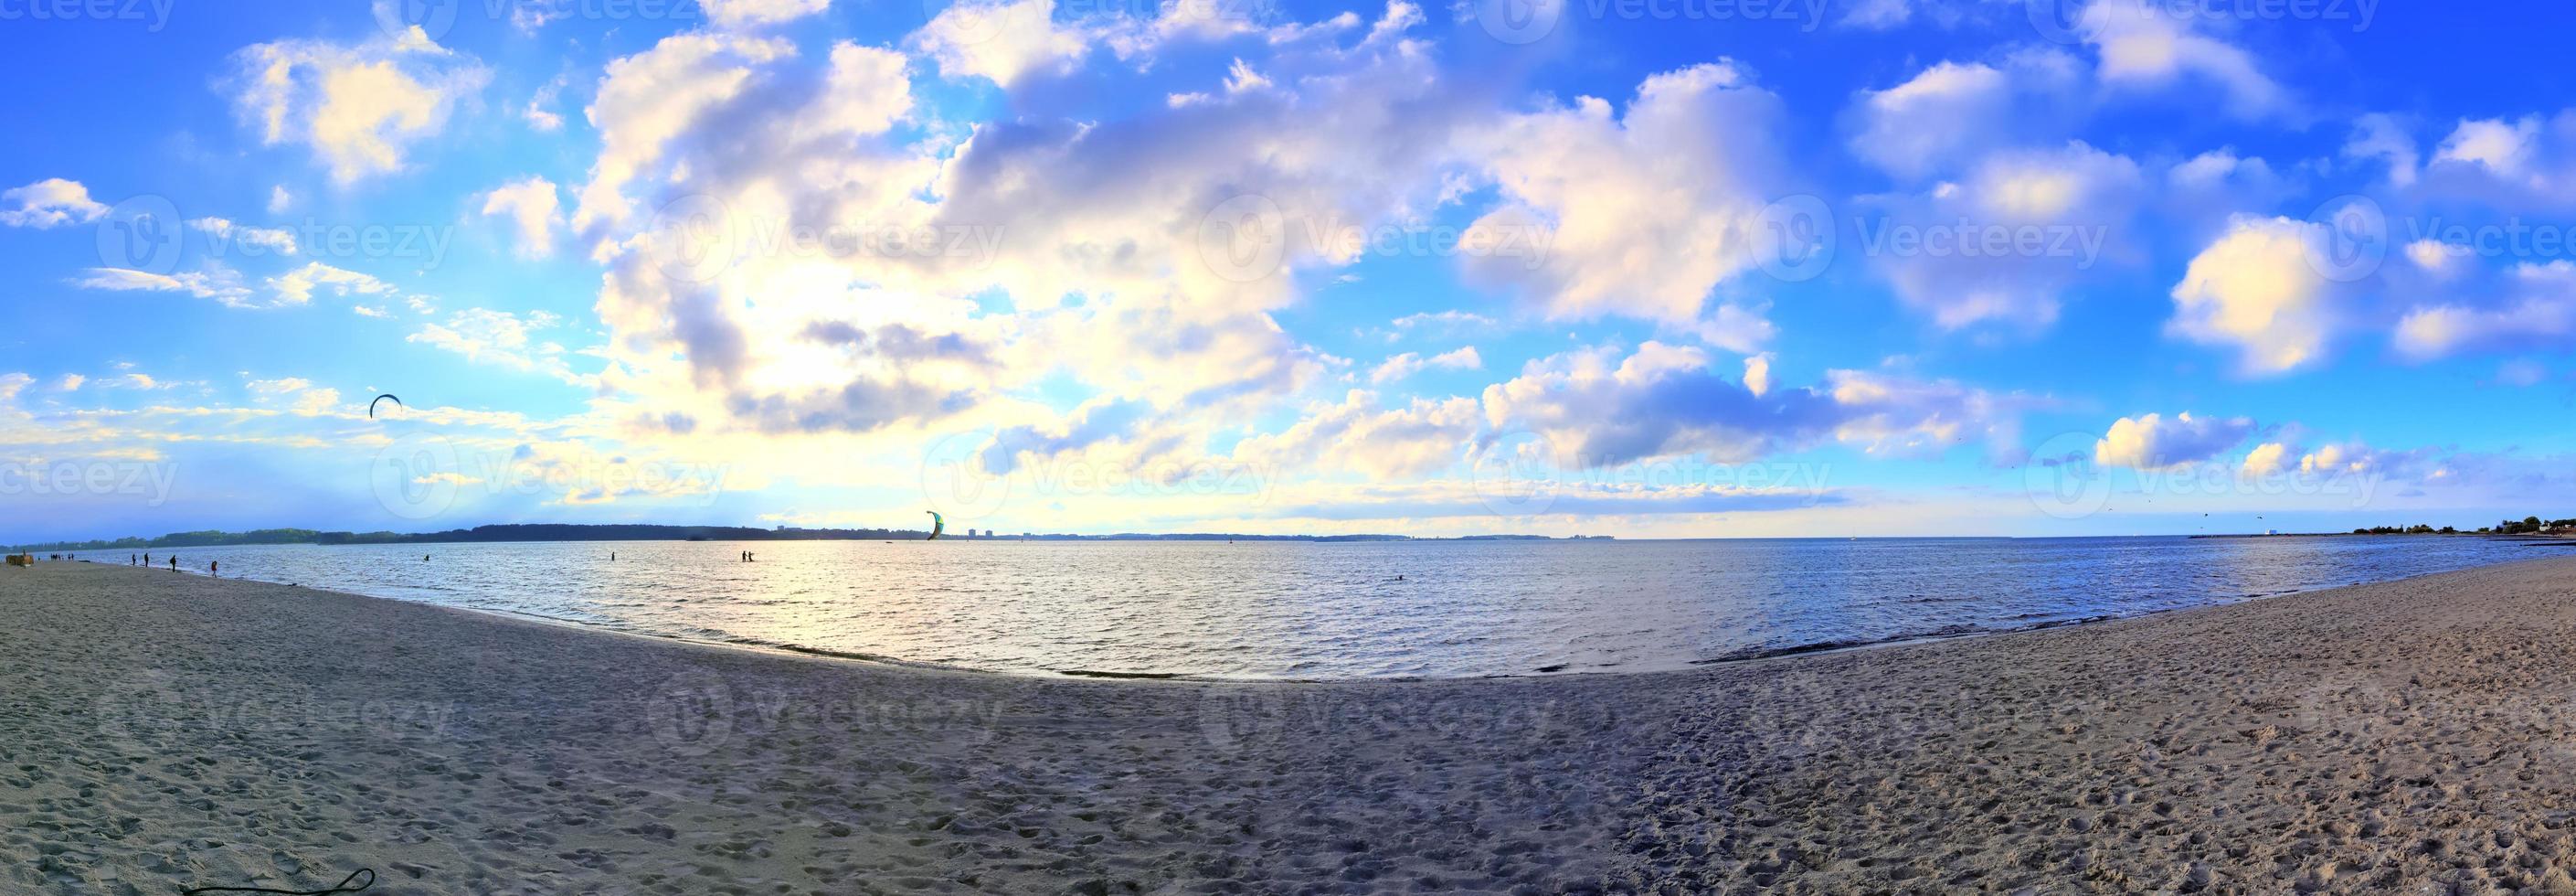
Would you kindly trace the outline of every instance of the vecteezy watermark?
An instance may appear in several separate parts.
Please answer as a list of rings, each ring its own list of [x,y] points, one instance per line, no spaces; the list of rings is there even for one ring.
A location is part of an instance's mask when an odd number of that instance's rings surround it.
[[[632,460],[581,453],[569,458],[541,455],[519,450],[466,453],[442,435],[412,434],[395,439],[375,453],[369,469],[370,486],[381,507],[401,518],[417,520],[440,516],[463,496],[556,496],[567,504],[596,503],[631,496],[664,499],[689,498],[699,506],[711,506],[721,493],[731,468],[724,465]]]
[[[1751,463],[1716,463],[1695,455],[1637,459],[1588,459],[1556,450],[1553,440],[1534,432],[1513,431],[1495,435],[1474,447],[1469,458],[1470,483],[1488,511],[1499,516],[1529,516],[1547,513],[1569,498],[1613,504],[1631,501],[1667,501],[1703,495],[1722,500],[1771,502],[1772,506],[1814,506],[1827,500],[1832,472],[1831,464],[1775,462]]]
[[[350,698],[331,696],[301,685],[267,688],[253,694],[200,682],[178,672],[148,668],[125,675],[98,691],[93,708],[97,737],[130,757],[160,755],[181,749],[210,730],[251,738],[292,738],[300,742],[325,742],[337,740],[398,741],[414,738],[444,739],[461,725],[462,707],[451,702],[398,698]]]
[[[2420,263],[2436,261],[2441,258],[2464,257],[2530,259],[2555,259],[2576,257],[2576,228],[2550,223],[2529,223],[2516,214],[2499,223],[2466,224],[2447,221],[2439,216],[2425,218],[2407,217],[2404,231],[2406,252]],[[2433,254],[2418,257],[2419,251]]]
[[[680,196],[661,206],[645,228],[656,264],[665,276],[679,282],[706,283],[750,259],[830,259],[844,261],[863,258],[949,262],[968,267],[988,266],[1000,251],[1006,228],[1000,225],[926,222],[814,221],[775,216],[738,214],[729,204],[713,196],[693,193]]]
[[[2311,269],[2327,280],[2342,283],[2356,282],[2368,277],[2379,269],[2390,248],[2390,230],[2385,212],[2375,200],[2358,194],[2345,194],[2330,198],[2318,206],[2309,217],[2311,232],[2305,244],[2305,257]]]
[[[2097,31],[2123,28],[2122,18],[2156,20],[2192,27],[2197,23],[2250,22],[2322,22],[2348,26],[2356,34],[2371,26],[2380,0],[2025,0],[2025,9],[2033,29],[2046,40],[2069,45],[2083,43]]]
[[[1547,741],[1570,716],[1611,713],[1607,705],[1569,706],[1554,700],[1494,700],[1475,698],[1384,699],[1369,692],[1294,683],[1224,683],[1205,685],[1197,696],[1198,728],[1210,748],[1219,754],[1250,752],[1333,737],[1355,737],[1359,732],[1390,731],[1440,735],[1439,739],[1491,744]],[[1578,727],[1590,728],[1602,723],[1589,721]]]
[[[2227,497],[2341,499],[2354,509],[2369,505],[2388,475],[2367,466],[2308,466],[2293,462],[2262,468],[2215,460],[2136,464],[2102,462],[2098,435],[2071,431],[2053,436],[2032,451],[2024,468],[2025,494],[2040,511],[2058,519],[2081,519],[2110,510],[2115,497],[2125,495],[2142,499]]]
[[[1543,265],[1555,235],[1553,229],[1535,224],[1367,224],[1345,220],[1337,215],[1289,215],[1277,202],[1262,194],[1238,194],[1215,204],[1201,218],[1197,234],[1199,258],[1209,272],[1226,281],[1251,282],[1281,274],[1292,259],[1319,258],[1342,265],[1367,257],[1508,259],[1531,270]]]
[[[158,194],[140,194],[119,202],[95,223],[97,256],[103,266],[163,275],[169,274],[176,269],[183,251],[184,225],[174,202]]]
[[[141,22],[147,32],[157,33],[166,28],[177,0],[0,0],[0,24],[87,21]]]
[[[943,43],[954,46],[969,46],[990,40],[1012,30],[1044,26],[1049,17],[1057,21],[1116,22],[1149,22],[1166,33],[1185,33],[1222,22],[1257,23],[1274,8],[1267,0],[1056,0],[1048,11],[1031,20],[1014,20],[1015,16],[1030,14],[1034,7],[997,0],[921,0],[924,19],[938,21],[937,35]]]
[[[877,692],[865,686],[822,690],[791,690],[768,684],[745,687],[709,670],[691,670],[672,675],[649,695],[637,721],[656,743],[681,756],[702,756],[725,747],[782,735],[845,735],[868,732],[908,741],[979,742],[991,738],[1013,706],[1010,701],[930,698],[900,687]]]
[[[504,21],[526,32],[555,21],[567,19],[603,22],[650,21],[686,24],[707,18],[701,0],[373,0],[374,16],[380,31],[400,41],[414,28],[433,41],[444,38],[463,15],[478,15],[487,21]]]
[[[930,506],[952,524],[998,516],[1015,496],[1046,504],[1065,499],[1207,497],[1227,497],[1248,508],[1267,504],[1275,482],[1268,469],[1260,464],[1224,458],[1160,458],[1129,462],[1096,460],[1017,444],[1011,436],[962,431],[932,441],[922,456],[917,481]]]
[[[2109,235],[2109,226],[2081,224],[2012,224],[1976,221],[1963,217],[1951,221],[1927,224],[1861,217],[1855,218],[1864,254],[1871,257],[1992,258],[2068,259],[2078,269],[2089,269],[2098,261]]]
[[[1473,19],[1490,37],[1505,44],[1531,44],[1552,34],[1568,14],[1592,21],[1774,24],[1801,33],[1812,33],[1823,26],[1830,0],[1471,0],[1461,6],[1463,15]]]
[[[249,225],[216,218],[189,219],[189,228],[202,234],[209,257],[279,257],[325,259],[393,259],[413,261],[425,269],[441,265],[455,234],[455,225],[377,222],[354,224],[331,223],[308,218],[299,223],[283,226]]]
[[[46,461],[14,459],[0,461],[0,496],[62,497],[72,496],[141,498],[144,507],[160,507],[170,498],[178,472],[177,462],[111,461]]]

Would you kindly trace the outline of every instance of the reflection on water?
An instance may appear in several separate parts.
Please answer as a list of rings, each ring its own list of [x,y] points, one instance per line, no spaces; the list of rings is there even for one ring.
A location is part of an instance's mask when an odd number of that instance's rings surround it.
[[[633,632],[1019,672],[1082,671],[1239,677],[1438,677],[1667,668],[1828,645],[2005,630],[2219,603],[2291,591],[2396,578],[2536,555],[2545,548],[2474,538],[2339,537],[2242,539],[1860,540],[1307,543],[946,541],[932,542],[570,543],[178,549],[187,566],[220,559],[226,574],[469,608],[521,613]]]

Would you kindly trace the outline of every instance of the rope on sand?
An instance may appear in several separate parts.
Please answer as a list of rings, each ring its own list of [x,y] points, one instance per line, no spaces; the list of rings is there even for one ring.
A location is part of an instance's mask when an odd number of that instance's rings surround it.
[[[376,874],[371,868],[360,868],[334,887],[321,890],[297,891],[251,887],[203,887],[186,890],[180,896],[194,896],[198,894],[227,892],[240,893],[278,894],[278,896],[328,896],[332,894],[355,893],[368,889],[375,882]],[[352,882],[357,882],[363,874],[365,880],[351,887]]]

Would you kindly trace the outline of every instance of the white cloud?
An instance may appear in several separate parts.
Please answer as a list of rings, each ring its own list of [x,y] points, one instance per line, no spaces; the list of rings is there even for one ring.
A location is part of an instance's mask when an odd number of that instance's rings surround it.
[[[78,182],[60,178],[49,178],[0,192],[0,225],[46,229],[65,224],[88,223],[106,214],[110,208],[91,199],[86,187]]]
[[[2127,157],[2104,152],[2078,141],[2059,148],[2002,151],[1983,159],[1963,182],[1941,184],[1926,193],[1882,199],[1886,214],[1862,221],[1859,248],[1906,306],[1927,313],[1940,328],[1956,329],[1996,322],[2017,331],[2036,332],[2057,320],[2061,292],[2090,274],[2126,237],[2145,185],[2138,166]]]
[[[1088,39],[1078,28],[1059,26],[1054,20],[1054,0],[1018,0],[1014,2],[966,0],[947,7],[907,40],[920,52],[935,58],[943,76],[953,79],[982,77],[1008,89],[1027,74],[1066,71],[1088,48]]]
[[[662,159],[668,143],[690,130],[706,112],[744,91],[756,65],[795,55],[793,46],[781,40],[762,40],[699,32],[668,36],[646,51],[610,62],[586,116],[600,137],[601,147],[579,196],[572,227],[588,236],[595,224],[622,222],[632,211],[622,189]]]
[[[1518,289],[1552,317],[1577,318],[1614,314],[1678,323],[1695,321],[1712,287],[1757,263],[1752,240],[1781,166],[1768,138],[1780,122],[1780,102],[1730,62],[1698,65],[1646,78],[1623,115],[1614,115],[1607,101],[1583,96],[1571,107],[1515,116],[1479,138],[1476,150],[1506,201],[1474,222],[1469,237],[1528,248],[1522,253],[1467,257],[1469,274],[1477,281]]]
[[[2451,162],[2481,165],[2498,176],[2515,179],[2525,174],[2535,154],[2540,128],[2538,116],[2527,116],[2511,123],[2498,119],[2462,120],[2455,129],[2438,147],[2433,158],[2433,164]]]
[[[2420,154],[2414,139],[2397,119],[2384,113],[2369,113],[2356,118],[2354,130],[2341,149],[2341,154],[2348,158],[2380,161],[2387,166],[2389,183],[2400,188],[2411,186],[2417,180]]]
[[[394,286],[373,276],[316,262],[309,262],[303,266],[269,278],[264,283],[275,294],[277,306],[308,304],[316,288],[326,289],[339,296],[366,295],[389,296],[399,293]]]
[[[1465,456],[1465,447],[1479,429],[1478,403],[1470,398],[1418,399],[1394,408],[1381,408],[1376,394],[1353,389],[1340,404],[1312,406],[1301,420],[1279,433],[1252,436],[1237,444],[1234,459],[1273,471],[1321,469],[1358,472],[1378,481],[1423,475],[1457,463]]]
[[[2240,371],[2254,375],[2278,374],[2318,362],[2342,319],[2343,285],[2324,276],[2314,261],[2326,236],[2322,225],[2289,219],[2240,216],[2231,221],[2229,230],[2192,259],[2182,280],[2171,291],[2177,310],[2167,329],[2192,341],[2238,349]]]
[[[2561,259],[2544,264],[2526,263],[2517,266],[2511,275],[2513,298],[2504,303],[2483,307],[2453,302],[2412,308],[2398,323],[2391,342],[2400,355],[2417,362],[2441,357],[2461,351],[2560,341],[2576,333],[2576,263]]]
[[[424,323],[419,331],[406,337],[407,342],[427,345],[464,356],[469,361],[488,363],[524,372],[544,374],[574,385],[592,385],[596,377],[573,372],[569,366],[567,350],[559,343],[532,338],[531,333],[554,325],[554,315],[536,311],[523,317],[513,313],[473,307],[453,315],[444,323]]]
[[[282,228],[264,228],[239,224],[221,217],[204,217],[188,220],[187,225],[206,234],[218,245],[218,254],[231,254],[224,251],[229,243],[239,243],[260,250],[286,256],[297,255],[299,251],[293,231]]]
[[[306,414],[318,414],[327,412],[340,403],[340,393],[336,389],[314,386],[310,381],[300,378],[287,378],[249,381],[246,386],[254,395],[264,400],[291,400],[294,411]]]
[[[267,210],[272,213],[281,213],[291,206],[293,202],[293,195],[282,185],[274,185],[266,206]]]
[[[540,176],[532,175],[493,189],[482,196],[481,215],[502,217],[515,225],[517,240],[514,250],[518,257],[536,259],[551,257],[554,247],[554,234],[563,222],[556,185]]]
[[[2282,442],[2266,442],[2249,451],[2239,468],[2243,476],[2256,478],[2275,475],[2288,471],[2290,462],[2289,457],[2294,449]]]
[[[2063,123],[2074,117],[2070,94],[2080,80],[2078,62],[2056,50],[2026,50],[2007,57],[1999,67],[1980,62],[1939,62],[1887,90],[1861,91],[1852,114],[1859,124],[1848,145],[1855,155],[1900,178],[1917,179],[1940,172],[2008,143],[2062,135]]]
[[[268,307],[251,300],[252,292],[229,270],[223,269],[167,275],[121,268],[91,268],[72,283],[78,287],[97,290],[183,292],[199,298],[214,299],[229,307],[246,308]]]
[[[489,79],[489,71],[467,57],[436,45],[416,26],[402,34],[349,45],[300,39],[253,45],[234,55],[236,73],[228,84],[236,109],[258,130],[264,144],[303,143],[310,146],[337,182],[345,183],[402,169],[408,147],[439,132],[457,105],[475,96]]]
[[[2157,470],[2200,462],[2234,448],[2256,429],[2252,419],[2196,417],[2187,412],[2168,418],[2156,413],[2118,419],[2095,445],[2094,462],[2107,466],[2121,466],[2144,470]]]
[[[2099,52],[2098,73],[2103,82],[2114,86],[2165,87],[2188,75],[2216,84],[2226,93],[2228,111],[2239,118],[2252,118],[2280,111],[2288,104],[2287,92],[2257,67],[2251,54],[2222,40],[2195,32],[2190,20],[2173,15],[2153,0],[2097,0],[2085,8],[2077,23],[2086,41]]]
[[[831,0],[701,0],[701,5],[712,23],[721,28],[738,29],[779,24],[823,12]]]
[[[1427,358],[1409,352],[1390,357],[1371,373],[1371,382],[1382,384],[1402,380],[1426,369],[1468,370],[1481,369],[1482,361],[1476,348],[1468,346]]]
[[[77,391],[87,380],[86,376],[79,374],[65,374],[59,381],[57,387],[58,391],[67,392]]]

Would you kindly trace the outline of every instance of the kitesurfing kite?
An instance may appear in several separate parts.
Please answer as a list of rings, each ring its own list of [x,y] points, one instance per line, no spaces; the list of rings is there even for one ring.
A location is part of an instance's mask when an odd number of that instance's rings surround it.
[[[936,540],[944,530],[944,520],[938,512],[932,511],[925,511],[934,518],[934,525],[926,540]]]
[[[387,400],[393,400],[398,406],[407,407],[397,396],[388,393],[377,396],[369,405],[369,415],[371,419],[375,418],[377,405]]]

